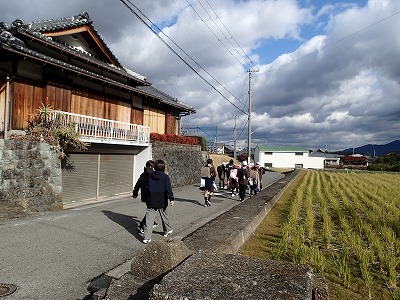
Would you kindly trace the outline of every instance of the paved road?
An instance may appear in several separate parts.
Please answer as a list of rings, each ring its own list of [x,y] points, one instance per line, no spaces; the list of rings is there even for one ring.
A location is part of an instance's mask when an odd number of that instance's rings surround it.
[[[64,210],[60,212],[52,212],[39,216],[0,222],[0,283],[16,284],[19,290],[4,299],[11,300],[31,299],[29,300],[81,299],[88,295],[87,283],[96,277],[122,264],[133,257],[146,246],[141,242],[142,238],[135,228],[145,213],[145,205],[139,200],[126,196],[101,202],[97,201],[76,205],[70,205]],[[238,196],[233,198],[223,190],[213,196],[212,201],[213,205],[208,208],[202,206],[204,200],[200,191],[196,185],[173,189],[176,199],[175,205],[170,209],[170,217],[174,230],[172,237],[181,239],[198,228],[239,203]],[[280,179],[283,175],[267,172],[263,177],[264,187]],[[152,239],[162,238],[162,228],[156,228]]]

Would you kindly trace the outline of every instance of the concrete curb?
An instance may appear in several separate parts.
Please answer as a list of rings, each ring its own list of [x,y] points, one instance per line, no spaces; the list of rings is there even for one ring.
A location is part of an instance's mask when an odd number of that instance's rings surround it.
[[[300,172],[295,172],[294,177],[281,188],[271,199],[271,200],[265,203],[263,209],[260,209],[260,212],[252,217],[252,219],[248,221],[243,228],[239,230],[235,230],[221,245],[218,250],[219,252],[229,254],[233,254],[237,253],[242,246],[261,223],[268,214],[291,183],[299,176]]]

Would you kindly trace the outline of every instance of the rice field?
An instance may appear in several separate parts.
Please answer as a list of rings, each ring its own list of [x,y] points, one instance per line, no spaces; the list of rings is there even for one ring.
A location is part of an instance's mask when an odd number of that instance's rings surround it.
[[[323,274],[327,282],[329,291],[329,299],[400,299],[399,283],[400,267],[400,174],[366,173],[343,173],[323,171],[304,171],[282,197],[253,235],[242,248],[241,254],[310,265],[314,271]]]

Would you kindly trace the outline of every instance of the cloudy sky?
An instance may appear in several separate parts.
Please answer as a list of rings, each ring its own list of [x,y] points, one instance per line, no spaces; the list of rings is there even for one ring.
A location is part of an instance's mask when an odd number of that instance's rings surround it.
[[[251,138],[253,147],[260,144],[281,145],[299,145],[311,148],[337,150],[369,144],[384,144],[400,138],[400,7],[400,0],[347,0],[341,1],[301,0],[143,0],[39,0],[33,6],[31,0],[0,1],[0,21],[9,23],[20,17],[27,22],[72,16],[87,11],[97,30],[122,64],[142,75],[157,88],[194,107],[198,113],[182,118],[182,130],[190,135],[198,131],[208,140],[233,144],[235,123],[238,146],[247,146],[248,127],[249,77],[251,73]],[[142,17],[142,22],[133,12]]]

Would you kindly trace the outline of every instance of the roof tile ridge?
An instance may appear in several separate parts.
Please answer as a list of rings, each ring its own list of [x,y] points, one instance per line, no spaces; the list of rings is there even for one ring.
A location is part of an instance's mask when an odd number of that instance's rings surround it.
[[[35,26],[38,31],[44,31],[48,30],[47,26],[41,27],[40,27],[36,25],[52,23],[50,22],[57,23],[64,22],[65,24],[66,25],[61,28],[67,28],[79,25],[90,24],[94,23],[93,22],[89,15],[86,11],[83,11],[83,12],[77,15],[68,17],[49,19],[50,20],[45,20],[29,22],[31,25]],[[57,27],[62,27],[59,25],[54,25]],[[59,28],[54,28],[57,29],[61,29]]]

